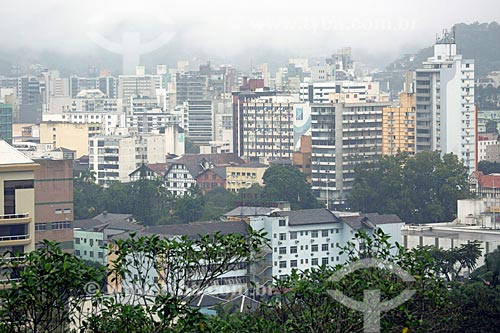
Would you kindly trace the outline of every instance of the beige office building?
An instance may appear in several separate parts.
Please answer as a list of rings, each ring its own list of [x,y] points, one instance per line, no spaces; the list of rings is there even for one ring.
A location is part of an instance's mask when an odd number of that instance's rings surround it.
[[[9,251],[17,253],[26,253],[34,250],[35,232],[35,205],[34,182],[34,171],[40,166],[19,152],[4,141],[0,139],[0,254]]]
[[[61,148],[61,147],[76,151],[76,157],[78,158],[84,155],[88,155],[89,151],[88,142],[89,138],[99,133],[100,131],[100,124],[71,123],[67,122],[55,122],[49,121],[40,123],[40,143],[53,144],[54,148]]]

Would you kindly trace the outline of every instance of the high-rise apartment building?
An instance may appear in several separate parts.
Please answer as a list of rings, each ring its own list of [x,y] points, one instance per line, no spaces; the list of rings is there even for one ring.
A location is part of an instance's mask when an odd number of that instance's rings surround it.
[[[12,144],[12,133],[13,115],[13,111],[12,106],[13,105],[0,103],[0,140],[3,140],[10,144]]]
[[[394,106],[383,108],[383,130],[382,134],[383,138],[382,145],[382,153],[385,155],[394,155],[400,152],[407,152],[413,155],[416,149],[415,130],[415,119],[416,97],[415,93],[400,93],[400,99],[399,106]]]
[[[311,104],[311,112],[312,124],[311,128],[312,140],[311,165],[312,173],[312,186],[320,200],[325,201],[330,208],[334,205],[343,205],[347,195],[352,188],[355,174],[355,168],[358,164],[378,159],[382,154],[382,109],[388,107],[391,103],[377,103],[335,104]]]
[[[292,159],[294,148],[293,128],[294,110],[294,103],[297,101],[291,96],[270,96],[245,100],[242,106],[242,136],[243,150],[241,156],[247,159],[257,161],[260,159],[270,160]]]
[[[194,144],[201,145],[208,145],[214,138],[213,131],[214,123],[213,125],[214,120],[213,109],[211,100],[191,100],[186,102],[187,114],[186,134]]]
[[[446,32],[443,37],[437,40],[434,46],[434,56],[423,63],[423,68],[416,70],[416,151],[438,150],[444,153],[453,153],[462,159],[471,172],[475,170],[475,131],[474,80],[474,60],[468,60],[462,59],[462,55],[457,54],[457,46],[455,40],[454,32]]]
[[[120,75],[119,78],[119,95],[118,97],[123,99],[124,104],[129,103],[131,97],[139,95],[151,97],[156,97],[156,89],[162,89],[162,77],[159,75],[146,75],[142,76],[136,75]]]

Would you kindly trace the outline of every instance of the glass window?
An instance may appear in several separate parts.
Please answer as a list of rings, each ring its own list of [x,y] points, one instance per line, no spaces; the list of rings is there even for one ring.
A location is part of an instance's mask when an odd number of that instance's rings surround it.
[[[328,251],[328,244],[322,244],[322,251]]]
[[[279,240],[282,241],[286,240],[286,233],[280,233],[279,236]]]
[[[288,262],[284,261],[280,261],[279,264],[279,268],[285,268],[287,267],[286,263]]]
[[[286,248],[287,247],[280,247],[279,250],[279,254],[280,254],[282,255],[287,253]]]
[[[311,233],[311,237],[314,238],[318,238],[318,231],[312,231]]]
[[[291,240],[296,239],[297,239],[297,232],[290,232],[290,239],[293,239]]]
[[[296,267],[297,267],[297,260],[291,260],[290,263],[290,267],[293,267],[291,268]]]
[[[297,246],[291,246],[290,248],[290,252],[291,254],[295,254],[299,251],[298,250]]]
[[[311,244],[311,251],[313,252],[317,252],[318,250],[318,246],[317,244],[313,244],[312,246]]]
[[[311,265],[318,265],[318,258],[314,258],[312,259],[311,260]]]
[[[328,237],[328,230],[322,230],[322,231],[321,234],[322,232],[322,237]]]

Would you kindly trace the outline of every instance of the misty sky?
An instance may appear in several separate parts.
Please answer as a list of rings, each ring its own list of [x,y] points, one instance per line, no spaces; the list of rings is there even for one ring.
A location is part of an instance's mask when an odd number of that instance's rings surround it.
[[[426,0],[406,1],[401,0],[313,1],[279,1],[263,0],[231,1],[223,0],[199,1],[143,0],[139,1],[111,0],[20,0],[4,3],[2,19],[0,23],[2,47],[7,50],[55,50],[66,53],[83,52],[96,44],[89,39],[89,33],[98,34],[111,41],[119,41],[123,31],[140,32],[143,39],[150,40],[164,32],[170,32],[169,42],[176,40],[186,47],[201,50],[204,54],[227,58],[240,54],[269,49],[289,53],[290,57],[305,56],[313,57],[327,55],[345,45],[364,52],[396,56],[403,52],[412,51],[432,44],[436,34],[455,23],[463,23],[500,21],[500,4],[499,0],[453,1]]]

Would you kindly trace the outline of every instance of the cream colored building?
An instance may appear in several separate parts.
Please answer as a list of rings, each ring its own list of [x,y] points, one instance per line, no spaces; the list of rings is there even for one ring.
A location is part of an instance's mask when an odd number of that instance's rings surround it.
[[[76,151],[76,158],[89,154],[88,138],[100,133],[100,124],[71,123],[67,122],[54,122],[50,121],[40,123],[40,143],[48,143],[53,144],[54,149],[62,147]]]
[[[26,253],[34,250],[35,234],[35,216],[34,171],[40,166],[19,152],[4,141],[0,141],[0,254],[7,251]]]
[[[395,107],[387,107],[383,109],[382,138],[382,149],[384,155],[394,155],[400,152],[407,152],[411,154],[415,154],[416,148],[415,130],[416,126],[415,120],[416,100],[416,94],[412,93],[400,93],[400,105]]]
[[[269,166],[259,163],[250,163],[245,165],[235,166],[230,166],[226,168],[226,189],[230,191],[238,193],[240,189],[244,188],[248,188],[255,184],[264,185],[263,176],[268,167]]]

